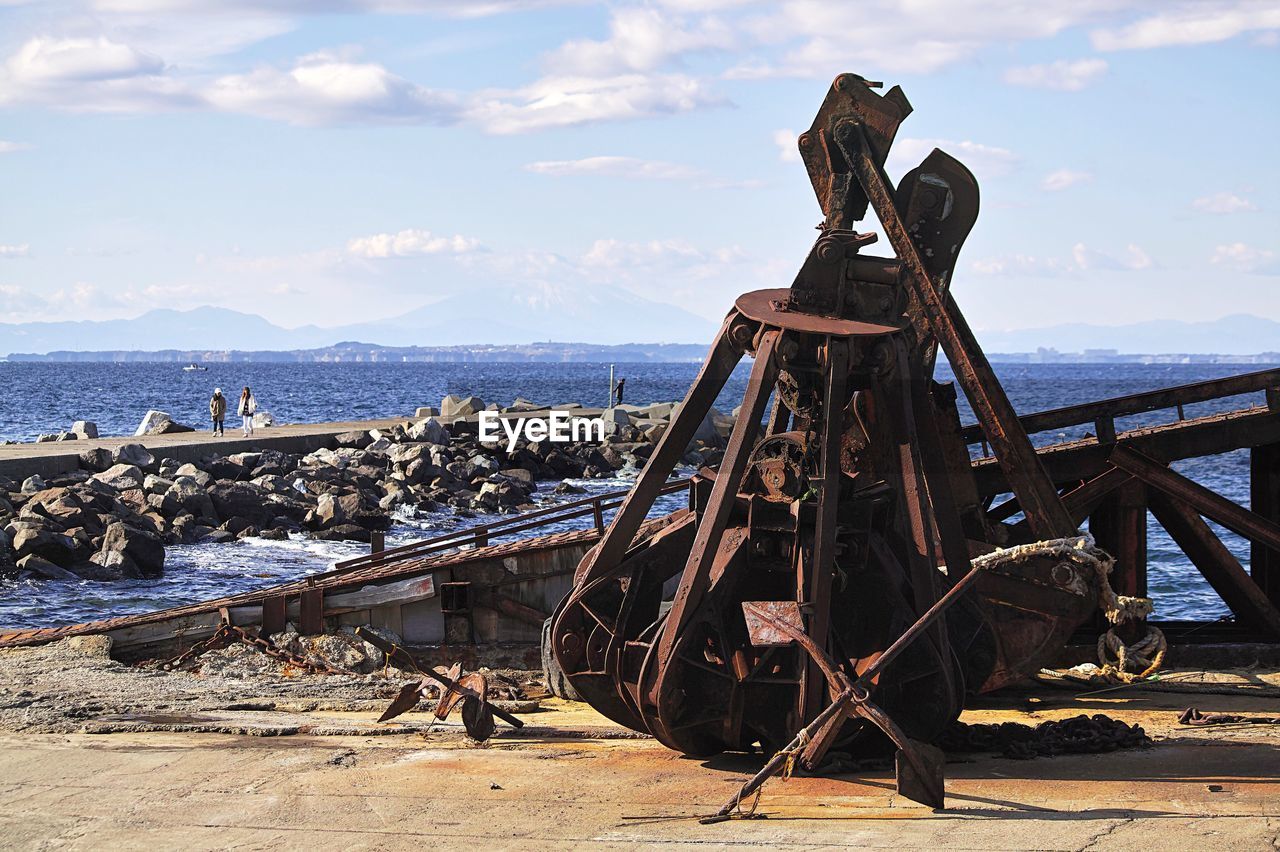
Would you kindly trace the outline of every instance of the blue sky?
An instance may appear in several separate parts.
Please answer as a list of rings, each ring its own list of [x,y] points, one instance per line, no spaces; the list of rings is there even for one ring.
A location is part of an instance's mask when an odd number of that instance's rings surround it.
[[[1280,320],[1280,164],[1280,2],[1012,2],[914,0],[847,3],[690,0],[603,3],[508,0],[462,4],[420,0],[276,0],[259,4],[224,0],[0,1],[0,321],[129,317],[155,307],[218,305],[261,314],[282,325],[336,325],[393,316],[456,293],[498,286],[561,296],[612,286],[717,319],[742,290],[790,285],[821,217],[794,147],[836,74],[847,70],[903,87],[916,109],[903,125],[889,167],[895,179],[938,145],[966,162],[981,181],[983,210],[953,280],[957,299],[978,330],[1036,327],[1070,321],[1116,324],[1143,319],[1207,320],[1242,311]]]

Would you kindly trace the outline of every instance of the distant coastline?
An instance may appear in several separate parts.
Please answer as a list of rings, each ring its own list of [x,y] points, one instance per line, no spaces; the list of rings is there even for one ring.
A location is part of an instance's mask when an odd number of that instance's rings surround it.
[[[553,342],[510,345],[398,346],[345,342],[331,346],[289,350],[185,350],[169,349],[153,351],[115,350],[9,354],[8,362],[67,363],[173,363],[192,364],[267,363],[696,363],[705,359],[708,343],[681,344],[627,344],[609,345]],[[1033,352],[988,352],[987,357],[994,364],[1280,364],[1280,352],[1272,351],[1253,354],[1215,353],[1127,353],[1112,349],[1088,349],[1078,352],[1063,352],[1050,348],[1041,348]]]

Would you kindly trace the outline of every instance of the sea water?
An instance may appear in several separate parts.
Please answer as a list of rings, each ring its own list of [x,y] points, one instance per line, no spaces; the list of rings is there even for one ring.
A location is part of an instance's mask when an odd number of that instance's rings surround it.
[[[507,406],[518,396],[541,403],[575,402],[598,407],[608,402],[609,364],[456,364],[392,363],[286,364],[265,363],[211,364],[208,372],[182,372],[181,365],[153,363],[124,364],[0,363],[0,439],[31,440],[38,434],[66,429],[76,419],[95,420],[103,436],[131,434],[147,409],[159,409],[192,426],[203,425],[208,397],[216,386],[233,398],[245,384],[253,388],[260,410],[270,411],[278,422],[318,422],[407,416],[419,405],[437,405],[445,394],[473,395]],[[169,546],[164,578],[115,582],[0,582],[0,627],[50,626],[153,610],[272,585],[329,569],[335,561],[367,553],[367,545],[316,541],[298,535],[285,542],[252,539],[226,544]],[[1025,413],[1258,370],[1257,365],[997,364],[995,368],[1018,412]],[[1230,612],[1160,527],[1149,520],[1148,583],[1160,619],[1213,619]],[[698,364],[614,364],[615,375],[626,377],[626,402],[643,403],[680,400],[697,374]],[[1176,470],[1246,507],[1249,499],[1249,463],[1247,450],[1175,463]],[[417,515],[406,511],[398,515],[387,544],[393,546],[485,522],[485,516],[464,519],[446,511]],[[743,365],[731,376],[716,404],[725,413],[741,402],[750,365]],[[1261,393],[1185,407],[1188,418],[1263,402]],[[636,472],[623,470],[610,478],[572,481],[593,495],[627,488]],[[1173,413],[1165,411],[1118,419],[1117,430],[1170,421]],[[1230,549],[1247,565],[1248,543],[1211,523]],[[1090,426],[1032,436],[1040,444],[1083,436]],[[670,495],[655,507],[656,513],[680,506],[684,495]],[[590,524],[585,518],[539,531],[556,532]],[[545,487],[539,496],[546,501],[576,499],[576,494],[553,499]],[[940,381],[952,378],[944,363],[937,372]],[[973,422],[961,395],[962,420]]]

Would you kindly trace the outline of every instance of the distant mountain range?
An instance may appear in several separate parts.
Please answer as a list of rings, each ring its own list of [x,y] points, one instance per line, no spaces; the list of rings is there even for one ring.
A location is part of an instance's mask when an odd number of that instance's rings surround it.
[[[296,360],[590,360],[684,360],[701,357],[716,331],[716,324],[682,309],[646,300],[617,288],[600,287],[585,293],[546,289],[496,289],[457,296],[380,321],[325,328],[312,325],[286,329],[256,315],[207,306],[188,311],[154,310],[129,320],[0,324],[0,352],[17,361],[36,354],[43,360]],[[1089,354],[1089,350],[1112,350],[1116,353],[1252,355],[1280,351],[1280,322],[1249,315],[1233,315],[1201,323],[1161,320],[1111,326],[1074,323],[1034,329],[978,331],[979,340],[988,353],[1035,353],[1040,349]],[[664,349],[663,343],[693,344],[699,352],[692,356],[678,347]],[[644,344],[609,353],[603,347]],[[533,344],[554,340],[586,343]]]
[[[709,342],[719,325],[680,308],[647,300],[619,288],[600,286],[585,291],[549,286],[479,288],[381,321],[322,328],[312,325],[286,329],[255,315],[213,306],[184,311],[157,309],[127,320],[0,324],[0,353],[21,353],[189,350],[214,352],[243,351],[286,351],[328,347],[343,341],[371,341],[387,347],[492,344],[508,345],[550,340],[586,341],[593,344]],[[341,305],[335,305],[335,316],[341,317]]]

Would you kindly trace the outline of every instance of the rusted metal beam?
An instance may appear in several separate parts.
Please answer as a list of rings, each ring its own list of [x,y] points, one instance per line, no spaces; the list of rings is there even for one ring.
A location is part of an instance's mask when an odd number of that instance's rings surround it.
[[[1113,419],[1117,417],[1183,406],[1194,403],[1261,391],[1280,386],[1280,369],[1270,369],[1246,374],[1101,400],[1024,415],[1018,419],[1024,430],[1030,434],[1077,425],[1095,423],[1101,418]],[[976,423],[963,427],[962,435],[968,443],[976,443],[983,438],[982,427]]]
[[[743,356],[751,336],[751,326],[735,310],[727,317],[707,359],[684,400],[619,510],[613,518],[600,545],[587,556],[582,565],[578,588],[618,566],[654,501],[665,485],[668,474],[684,454],[689,444],[731,373]],[[759,424],[761,411],[754,413],[755,425]]]
[[[1111,461],[1151,486],[1192,507],[1201,514],[1251,541],[1259,541],[1275,549],[1280,549],[1280,525],[1244,508],[1186,477],[1143,455],[1119,445],[1112,452]]]
[[[1239,449],[1280,442],[1280,417],[1267,409],[1257,408],[1121,432],[1117,437],[1118,443],[1148,455],[1171,461],[1217,454]],[[1040,448],[1038,455],[1049,475],[1055,482],[1070,483],[1100,475],[1110,466],[1108,458],[1112,448],[1093,439],[1084,439]],[[1004,472],[994,459],[974,460],[972,468],[979,494],[988,496],[1011,491]]]
[[[323,616],[324,604],[324,590],[320,588],[308,588],[301,591],[300,600],[299,631],[304,635],[316,635],[324,632],[324,620]]]
[[[1147,595],[1146,568],[1147,558],[1147,489],[1144,483],[1132,479],[1111,491],[1089,517],[1089,528],[1099,546],[1111,554],[1115,561],[1110,580],[1112,587],[1118,594],[1143,597]]]
[[[778,371],[774,353],[781,331],[773,330],[764,333],[757,350],[739,418],[735,421],[729,440],[729,449],[720,467],[707,508],[699,525],[683,574],[658,643],[658,660],[669,660],[676,639],[695,611],[710,583],[711,568],[748,463],[761,423],[763,412]],[[618,523],[616,518],[609,535]]]
[[[1280,638],[1280,611],[1252,579],[1240,563],[1192,507],[1163,493],[1152,490],[1150,508],[1156,519],[1240,620],[1253,628],[1264,631],[1274,638]]]
[[[888,180],[875,162],[859,125],[841,125],[845,135],[837,140],[855,150],[847,154],[889,240],[909,272],[907,278],[914,297],[919,301],[931,332],[938,341],[980,421],[1013,492],[1018,495],[1034,535],[1046,540],[1070,535],[1076,530],[1006,395],[969,326],[950,294],[942,294],[929,274],[907,228],[896,209]]]
[[[1252,448],[1251,454],[1251,493],[1250,504],[1252,511],[1274,523],[1280,523],[1280,444],[1268,444]],[[1253,580],[1274,605],[1280,606],[1280,552],[1262,543],[1251,543],[1250,570]]]

